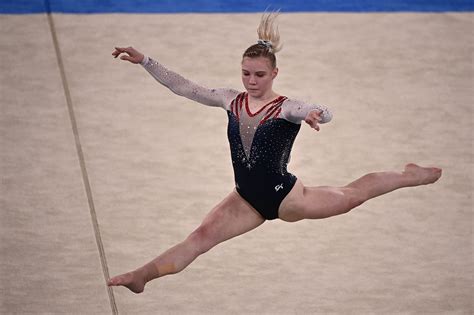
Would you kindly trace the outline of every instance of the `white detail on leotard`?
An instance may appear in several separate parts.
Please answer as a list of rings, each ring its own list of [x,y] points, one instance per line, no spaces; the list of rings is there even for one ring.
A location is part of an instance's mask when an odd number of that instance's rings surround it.
[[[141,64],[157,81],[168,88],[176,94],[208,106],[221,107],[228,111],[231,102],[239,93],[239,91],[227,88],[210,89],[197,84],[168,69],[156,61],[146,56],[145,56]]]
[[[209,106],[221,107],[228,111],[232,101],[240,92],[236,90],[228,88],[224,88],[210,89],[197,84],[168,69],[156,61],[146,56],[145,56],[141,64],[157,81],[168,88],[176,94]],[[300,124],[311,111],[318,110],[322,111],[321,117],[322,119],[321,123],[327,123],[332,119],[332,115],[328,108],[322,105],[313,104],[309,104],[299,101],[291,99],[286,99],[283,103],[281,108],[282,110],[279,117],[296,124]]]

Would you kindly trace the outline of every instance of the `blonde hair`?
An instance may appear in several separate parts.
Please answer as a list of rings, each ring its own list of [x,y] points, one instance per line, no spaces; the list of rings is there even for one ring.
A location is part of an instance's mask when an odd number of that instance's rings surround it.
[[[243,55],[243,59],[245,57],[253,58],[262,57],[268,58],[273,68],[277,67],[276,66],[276,59],[275,54],[281,50],[280,39],[279,31],[275,21],[279,14],[279,11],[274,12],[264,13],[261,18],[260,23],[257,29],[258,40],[257,44],[255,44],[246,49]]]
[[[271,52],[275,54],[276,53],[281,50],[280,41],[279,29],[275,22],[279,14],[279,11],[274,11],[276,12],[264,13],[261,18],[260,23],[257,29],[258,39],[269,42],[271,45]]]

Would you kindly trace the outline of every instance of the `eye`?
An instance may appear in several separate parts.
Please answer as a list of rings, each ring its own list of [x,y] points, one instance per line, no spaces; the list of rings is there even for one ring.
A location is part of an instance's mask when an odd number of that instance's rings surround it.
[[[249,73],[244,71],[243,73],[242,71],[242,75],[245,76],[249,76]]]
[[[257,76],[259,77],[263,77],[266,75],[263,73],[257,73]]]

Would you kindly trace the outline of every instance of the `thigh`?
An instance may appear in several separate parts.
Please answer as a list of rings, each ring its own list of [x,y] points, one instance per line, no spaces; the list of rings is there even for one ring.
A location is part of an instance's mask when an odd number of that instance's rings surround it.
[[[325,218],[345,213],[354,207],[354,201],[356,198],[351,188],[323,186],[315,187],[305,187],[300,180],[296,182],[295,186],[282,203],[279,210],[279,215],[281,220],[292,222],[304,219],[318,219]]]
[[[260,225],[265,221],[256,210],[251,207],[248,203],[239,196],[237,192],[233,191],[226,198],[213,208],[210,212],[204,219],[200,226],[193,233],[199,235],[211,244],[209,244],[209,248],[219,243],[252,230]]]

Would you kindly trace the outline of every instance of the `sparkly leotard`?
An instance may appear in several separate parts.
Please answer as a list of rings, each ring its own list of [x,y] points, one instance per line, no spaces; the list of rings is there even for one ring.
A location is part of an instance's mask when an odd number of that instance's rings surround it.
[[[227,112],[228,118],[228,138],[231,152],[236,188],[241,197],[249,203],[264,218],[269,220],[278,218],[278,212],[280,204],[293,187],[297,178],[286,170],[294,140],[299,132],[301,122],[310,111],[321,110],[322,123],[330,121],[332,116],[326,107],[319,105],[311,105],[281,96],[268,103],[255,113],[251,112],[248,102],[248,94],[231,89],[209,89],[198,85],[169,70],[157,62],[145,56],[142,64],[147,71],[159,82],[167,87],[175,93],[206,105],[224,108]]]

